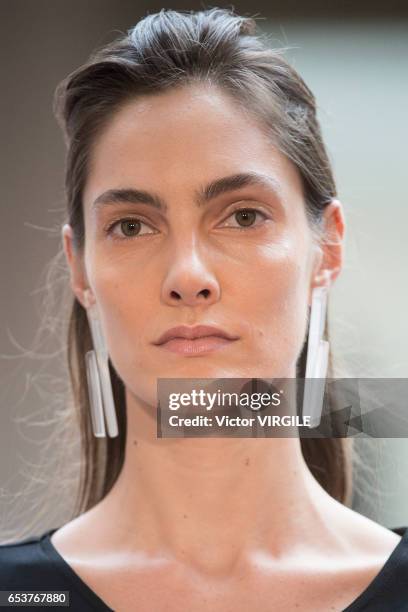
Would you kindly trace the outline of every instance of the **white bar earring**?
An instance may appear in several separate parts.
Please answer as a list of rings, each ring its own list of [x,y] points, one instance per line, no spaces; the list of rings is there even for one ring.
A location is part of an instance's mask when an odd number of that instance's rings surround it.
[[[328,366],[329,342],[322,339],[326,317],[328,288],[324,286],[313,288],[308,337],[308,349],[307,353],[302,415],[310,417],[310,422],[309,426],[314,428],[319,426],[321,419],[325,386]]]
[[[86,311],[94,348],[86,353],[86,368],[93,432],[96,437],[106,437],[106,429],[110,437],[114,437],[118,436],[118,426],[109,369],[107,347],[97,312],[96,304],[87,306]]]
[[[106,432],[105,428],[103,402],[101,392],[101,386],[99,380],[98,366],[97,365],[95,350],[90,350],[85,354],[86,364],[86,369],[91,418],[92,422],[93,432],[96,437],[106,437]]]

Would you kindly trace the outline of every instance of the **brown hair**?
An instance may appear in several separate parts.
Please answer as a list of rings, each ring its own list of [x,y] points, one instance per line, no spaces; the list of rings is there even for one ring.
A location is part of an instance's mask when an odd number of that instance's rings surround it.
[[[55,100],[55,113],[64,132],[68,149],[66,170],[67,222],[73,227],[75,248],[82,251],[85,241],[82,197],[92,145],[111,118],[125,102],[142,94],[156,95],[172,88],[203,81],[216,86],[234,98],[237,104],[255,116],[280,149],[296,166],[302,179],[306,211],[311,228],[318,231],[324,208],[336,195],[335,183],[316,115],[316,105],[314,96],[303,80],[283,56],[283,49],[272,49],[257,31],[254,18],[240,16],[228,9],[213,8],[196,12],[181,12],[164,9],[141,20],[123,36],[94,53],[87,62],[58,85]],[[110,362],[110,369],[120,432],[117,438],[94,438],[92,431],[88,399],[85,363],[85,353],[93,347],[85,310],[74,297],[68,329],[68,360],[73,393],[79,416],[83,462],[76,513],[81,513],[91,507],[107,494],[117,478],[123,464],[126,434],[126,411],[124,386]],[[311,472],[328,493],[343,503],[349,503],[351,492],[351,461],[346,439],[338,438],[301,438],[302,453]],[[297,375],[304,378],[307,347],[306,338],[298,363]],[[330,358],[329,377],[333,365]],[[327,339],[328,325],[327,319],[325,333]]]

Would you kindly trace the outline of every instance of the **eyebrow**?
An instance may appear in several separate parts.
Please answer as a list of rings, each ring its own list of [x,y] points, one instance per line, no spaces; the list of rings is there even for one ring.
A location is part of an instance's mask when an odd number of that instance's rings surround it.
[[[282,191],[280,183],[274,177],[261,173],[252,171],[250,172],[239,173],[216,179],[195,192],[195,202],[198,207],[204,206],[207,203],[223,194],[241,189],[248,186],[260,186],[273,192],[277,197],[281,197]],[[123,203],[143,203],[154,207],[165,212],[167,211],[167,204],[161,197],[156,194],[143,190],[131,188],[121,188],[119,189],[109,189],[98,196],[93,203],[93,207],[98,209],[105,206]]]

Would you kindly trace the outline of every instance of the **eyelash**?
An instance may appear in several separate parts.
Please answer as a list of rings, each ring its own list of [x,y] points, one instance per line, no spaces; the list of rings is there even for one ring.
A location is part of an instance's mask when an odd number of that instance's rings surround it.
[[[110,224],[106,229],[106,234],[111,235],[116,239],[121,240],[130,240],[135,238],[139,238],[144,235],[150,235],[155,232],[150,232],[147,234],[137,234],[133,236],[123,236],[119,237],[114,235],[113,232],[114,228],[121,223],[126,221],[135,222],[139,222],[143,225],[150,226],[141,219],[137,217],[125,217],[117,220]],[[242,207],[234,210],[231,213],[227,218],[228,219],[235,214],[239,212],[246,211],[254,212],[262,216],[264,221],[268,220],[268,216],[262,211],[258,209],[246,207]],[[234,225],[233,229],[241,231],[246,231],[252,229],[256,229],[260,226],[259,225],[252,225],[245,227],[243,226],[239,227]]]

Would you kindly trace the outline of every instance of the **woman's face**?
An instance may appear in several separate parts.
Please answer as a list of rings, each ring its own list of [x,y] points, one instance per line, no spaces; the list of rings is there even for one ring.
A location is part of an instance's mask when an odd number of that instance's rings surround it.
[[[82,289],[88,287],[97,305],[112,363],[130,393],[149,403],[155,402],[156,378],[294,377],[296,364],[304,339],[315,268],[321,263],[321,250],[314,242],[306,218],[300,178],[296,169],[266,138],[258,125],[227,96],[214,88],[197,85],[159,95],[143,97],[127,103],[112,119],[93,147],[83,201],[86,241],[82,258],[74,262],[77,296],[83,301]],[[214,325],[237,339],[200,353],[186,354],[174,352],[166,345],[155,344],[164,331],[175,326]],[[245,174],[233,181],[226,178]]]

